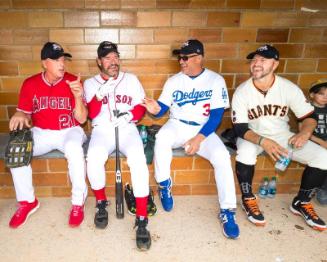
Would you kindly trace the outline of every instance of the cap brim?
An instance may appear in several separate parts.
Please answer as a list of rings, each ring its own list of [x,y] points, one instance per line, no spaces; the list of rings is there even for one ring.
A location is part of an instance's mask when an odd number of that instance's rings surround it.
[[[178,55],[182,52],[181,51],[180,49],[176,49],[172,51],[172,54],[174,55]]]
[[[67,57],[72,58],[72,55],[68,53],[63,53],[63,56]]]
[[[247,59],[253,59],[253,58],[257,53],[258,52],[253,52],[249,54],[248,54],[246,58]]]
[[[320,89],[324,87],[327,88],[327,82],[322,82],[324,83],[320,83],[315,85],[309,89],[309,93],[317,93],[321,90]]]

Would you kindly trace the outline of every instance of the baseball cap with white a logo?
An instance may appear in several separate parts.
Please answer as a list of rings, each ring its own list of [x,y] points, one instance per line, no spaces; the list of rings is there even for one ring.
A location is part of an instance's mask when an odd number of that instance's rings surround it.
[[[246,58],[249,59],[254,59],[252,58],[256,55],[259,55],[265,58],[279,60],[279,51],[274,47],[270,45],[267,44],[260,47],[255,51],[248,54]]]
[[[72,57],[71,54],[67,53],[64,52],[64,50],[58,43],[54,42],[48,42],[46,43],[45,43],[41,51],[41,60],[50,59],[57,59],[63,56],[71,58]]]
[[[177,49],[173,50],[173,55],[178,55],[180,54],[187,55],[195,53],[200,55],[204,55],[204,49],[203,45],[199,40],[195,39],[190,39],[183,43],[180,49]]]

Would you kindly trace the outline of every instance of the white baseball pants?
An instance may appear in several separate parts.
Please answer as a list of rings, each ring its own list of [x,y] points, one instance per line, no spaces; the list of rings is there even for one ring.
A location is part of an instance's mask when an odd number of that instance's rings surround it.
[[[45,154],[53,150],[58,150],[64,153],[66,160],[67,158],[68,164],[69,175],[72,185],[72,205],[83,205],[87,195],[87,186],[85,180],[86,172],[84,154],[82,145],[86,140],[86,136],[83,130],[80,126],[73,127],[61,130],[47,130],[34,127],[32,129],[34,143],[33,152],[33,156],[37,156]],[[24,201],[33,202],[35,198],[33,185],[32,182],[32,170],[31,165],[10,169],[12,174],[16,195],[17,201]]]
[[[130,169],[133,190],[135,197],[144,197],[149,195],[149,173],[145,158],[143,145],[136,126],[134,123],[129,123],[119,128],[119,150],[127,157],[127,163]],[[95,126],[92,131],[90,142],[87,155],[87,173],[92,189],[97,190],[104,188],[106,183],[105,170],[105,164],[110,154],[115,150],[115,128],[109,124],[107,125]]]
[[[236,208],[236,197],[234,180],[232,167],[231,166],[230,154],[218,136],[214,133],[212,133],[201,143],[200,148],[197,154],[202,157],[210,161],[214,169],[214,171],[220,206],[223,209],[232,208]],[[170,167],[172,159],[172,149],[180,147],[187,141],[196,135],[203,126],[194,126],[183,123],[175,119],[169,119],[167,123],[161,128],[156,136],[155,149],[154,153],[155,175],[157,182],[159,183],[166,180],[170,177]]]

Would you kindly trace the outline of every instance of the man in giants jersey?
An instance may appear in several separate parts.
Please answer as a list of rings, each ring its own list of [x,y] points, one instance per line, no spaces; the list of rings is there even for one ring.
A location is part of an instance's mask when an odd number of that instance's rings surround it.
[[[264,45],[248,55],[246,59],[250,59],[250,69],[252,77],[237,88],[232,99],[232,120],[238,137],[237,142],[236,171],[242,195],[242,206],[251,222],[257,225],[265,225],[265,219],[259,209],[256,198],[252,191],[252,183],[257,155],[264,151],[275,161],[288,154],[286,147],[290,144],[294,149],[292,159],[306,165],[302,177],[300,188],[290,207],[292,212],[303,217],[308,225],[318,230],[326,230],[326,223],[316,214],[310,201],[317,187],[321,186],[327,173],[327,151],[315,143],[308,141],[317,124],[316,116],[313,108],[305,98],[300,88],[286,79],[274,74],[279,64],[279,53],[277,49],[269,45]],[[291,109],[302,124],[299,132],[295,134],[290,131],[288,113]]]

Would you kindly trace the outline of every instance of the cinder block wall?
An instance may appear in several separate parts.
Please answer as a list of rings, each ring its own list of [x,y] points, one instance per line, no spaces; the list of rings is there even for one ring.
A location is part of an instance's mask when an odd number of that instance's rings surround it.
[[[18,98],[18,92],[22,82],[25,78],[40,71],[40,49],[45,41],[58,41],[73,55],[73,61],[68,64],[68,70],[73,73],[80,73],[84,80],[98,72],[95,61],[97,45],[105,39],[118,43],[121,54],[123,69],[137,74],[145,89],[148,96],[157,98],[166,79],[180,69],[176,60],[171,54],[172,49],[179,47],[182,42],[191,37],[200,39],[205,45],[206,66],[223,75],[227,83],[231,97],[235,88],[248,77],[248,66],[245,57],[248,53],[264,43],[271,43],[279,49],[282,57],[278,73],[296,83],[307,93],[310,83],[319,78],[327,77],[327,1],[323,0],[0,0],[0,132],[8,132],[8,122],[15,110]],[[182,194],[206,194],[215,192],[212,168],[208,162],[196,157],[180,157],[174,159],[172,170],[176,186],[175,191]],[[42,195],[69,195],[70,190],[65,159],[40,159],[33,161],[37,190]],[[292,192],[297,189],[301,167],[294,163],[287,175],[280,179],[282,192]],[[11,177],[0,160],[0,197],[13,197]],[[265,175],[273,175],[272,163],[268,158],[260,157],[256,173],[256,183]],[[163,124],[167,119],[153,120],[147,115],[142,122],[146,124],[156,123]],[[228,111],[218,132],[231,125]],[[108,185],[112,185],[113,163],[108,162]],[[128,170],[125,164],[125,175],[128,180]],[[84,128],[90,132],[89,123]]]

